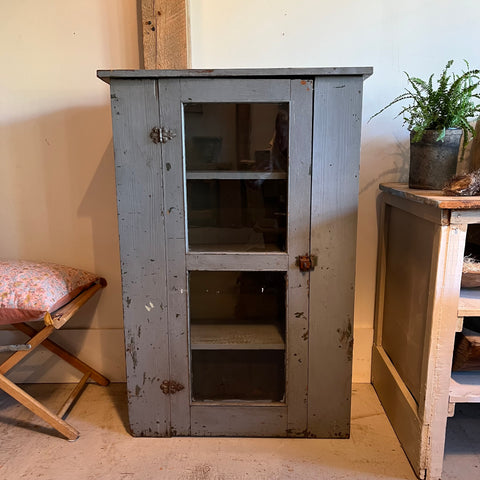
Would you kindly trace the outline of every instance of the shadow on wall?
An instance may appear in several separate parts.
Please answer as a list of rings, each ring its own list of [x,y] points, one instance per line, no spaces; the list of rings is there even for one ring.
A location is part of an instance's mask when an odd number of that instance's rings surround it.
[[[108,286],[70,322],[69,327],[122,328],[121,294],[113,153],[110,121],[110,107],[106,106],[98,107],[68,109],[0,127],[0,149],[2,160],[0,179],[0,200],[9,207],[1,210],[0,221],[4,233],[0,238],[0,255],[5,258],[18,258],[56,262],[93,271],[107,278]]]
[[[398,139],[394,142],[389,143],[385,143],[384,138],[377,138],[379,139],[371,138],[362,143],[362,162],[360,172],[360,195],[371,189],[377,190],[380,183],[387,182],[404,182],[408,181],[409,162],[409,144],[407,139]],[[369,172],[369,177],[364,180],[362,174],[364,171]]]
[[[407,131],[405,138],[401,139],[397,138],[395,142],[386,143],[384,137],[375,138],[371,137],[362,142],[362,158],[360,194],[364,193],[368,190],[372,189],[377,190],[380,183],[391,182],[408,182],[410,155],[410,143]],[[463,161],[459,158],[457,170],[457,174],[464,173],[480,167],[477,164],[480,157],[480,141],[477,137],[467,145]],[[369,171],[369,178],[362,182],[362,171]],[[480,121],[477,128],[480,133]]]

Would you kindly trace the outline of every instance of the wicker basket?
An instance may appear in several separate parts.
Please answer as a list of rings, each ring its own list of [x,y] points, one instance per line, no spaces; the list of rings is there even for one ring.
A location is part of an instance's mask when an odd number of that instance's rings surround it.
[[[461,286],[464,288],[473,288],[480,287],[480,261],[472,257],[464,257],[462,273]]]

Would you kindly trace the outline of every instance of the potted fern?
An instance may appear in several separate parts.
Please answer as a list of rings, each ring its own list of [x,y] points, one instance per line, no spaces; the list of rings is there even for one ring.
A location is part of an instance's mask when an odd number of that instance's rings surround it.
[[[448,73],[454,61],[450,60],[443,70],[435,88],[432,74],[427,81],[411,76],[405,72],[409,85],[405,92],[397,97],[385,107],[370,118],[375,117],[391,106],[399,102],[410,101],[408,105],[403,107],[398,115],[403,117],[404,123],[410,132],[410,158],[409,187],[432,190],[442,189],[447,181],[455,175],[461,146],[461,158],[463,158],[465,147],[476,132],[469,121],[479,115],[480,105],[476,102],[480,97],[477,90],[480,85],[480,70],[471,70],[466,62],[467,70],[460,75]]]

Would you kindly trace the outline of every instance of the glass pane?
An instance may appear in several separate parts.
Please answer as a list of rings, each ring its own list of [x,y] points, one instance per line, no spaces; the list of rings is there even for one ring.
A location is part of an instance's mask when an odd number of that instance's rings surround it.
[[[190,271],[189,276],[190,343],[192,351],[192,398],[196,400],[246,400],[283,401],[285,390],[285,293],[286,286],[285,272],[232,272]]]
[[[284,351],[272,350],[194,350],[192,354],[192,401],[217,401],[228,400],[270,402],[284,402],[285,382]]]
[[[210,170],[231,171],[287,172],[288,164],[288,143],[289,137],[288,104],[284,103],[190,103],[184,105],[184,115],[186,166],[187,171]]]
[[[288,104],[281,103],[243,104],[221,103],[184,104],[187,190],[187,218],[189,246],[190,251],[286,251],[287,182],[288,162],[288,135],[289,129]]]

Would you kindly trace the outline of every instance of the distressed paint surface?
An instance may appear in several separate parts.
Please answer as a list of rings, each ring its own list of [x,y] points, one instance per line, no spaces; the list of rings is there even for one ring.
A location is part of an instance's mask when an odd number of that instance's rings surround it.
[[[287,374],[288,436],[304,436],[307,429],[308,373],[309,325],[309,272],[301,272],[296,264],[296,257],[310,251],[310,193],[311,189],[312,133],[311,129],[313,110],[313,80],[291,80],[290,126],[290,150],[288,226],[288,237],[287,242],[289,258],[287,297]]]
[[[192,435],[207,436],[239,436],[262,437],[280,437],[284,436],[287,428],[287,408],[284,406],[212,406],[192,405]]]
[[[287,70],[271,75],[289,75],[293,78],[230,78],[231,72],[223,71],[221,79],[191,78],[189,72],[177,74],[125,72],[121,74],[98,74],[111,80],[123,284],[130,416],[134,434],[151,436],[176,435],[222,435],[344,437],[349,433],[355,238],[362,81],[365,73],[353,69],[346,77],[338,77],[338,70],[330,76],[315,79],[298,77],[303,70]],[[186,252],[185,227],[182,107],[182,102],[290,102],[289,208],[287,253]],[[267,406],[253,402],[227,406],[215,402],[190,405],[189,349],[187,269],[198,270],[283,271],[287,272],[286,403]],[[319,256],[318,265],[313,272],[299,272],[295,257],[309,253]],[[154,143],[149,135],[154,127],[167,129],[173,133],[166,143]],[[244,72],[243,76],[266,76],[266,70]],[[174,395],[165,395],[161,390],[168,392],[174,384]],[[211,75],[203,71],[199,76]]]
[[[161,125],[171,130],[175,135],[172,139],[161,145],[164,182],[164,187],[166,242],[166,258],[167,262],[166,279],[168,294],[168,326],[169,348],[170,380],[180,383],[184,388],[170,397],[171,406],[170,435],[190,435],[190,385],[188,343],[187,294],[187,284],[185,260],[186,245],[184,204],[183,153],[182,105],[179,100],[180,86],[178,78],[158,81],[159,105]]]
[[[169,399],[160,391],[160,385],[164,379],[169,377],[169,361],[167,313],[168,298],[166,289],[165,236],[163,189],[163,174],[161,164],[160,150],[151,140],[148,135],[152,128],[159,123],[155,80],[112,82],[111,89],[117,195],[118,222],[119,226],[127,375],[130,427],[135,436],[163,436],[169,433],[170,417]]]
[[[354,298],[355,272],[356,229],[358,200],[358,184],[362,95],[362,79],[357,77],[318,77],[315,81],[315,95],[312,174],[311,253],[318,256],[318,265],[310,275],[311,300],[310,305],[310,323],[308,427],[318,437],[348,437],[350,430],[350,410],[353,337],[352,333]]]
[[[167,77],[184,78],[220,78],[225,77],[237,79],[246,77],[261,78],[272,80],[280,78],[288,78],[286,79],[299,78],[303,79],[326,76],[330,77],[341,76],[356,76],[366,80],[373,72],[372,67],[322,67],[320,68],[273,68],[263,69],[259,68],[251,69],[199,69],[177,70],[98,70],[98,76],[108,82],[114,78],[163,78]]]

